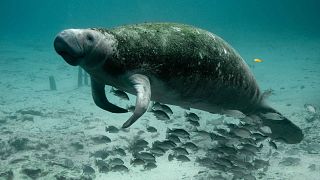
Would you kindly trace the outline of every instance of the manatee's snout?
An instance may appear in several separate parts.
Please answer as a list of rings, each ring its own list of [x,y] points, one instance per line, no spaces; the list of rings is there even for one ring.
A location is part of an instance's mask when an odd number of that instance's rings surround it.
[[[54,41],[54,47],[56,52],[63,57],[64,60],[69,64],[73,66],[79,65],[80,61],[79,63],[80,59],[84,56],[84,51],[79,42],[79,37],[77,31],[73,29],[69,29],[61,32],[57,35]]]

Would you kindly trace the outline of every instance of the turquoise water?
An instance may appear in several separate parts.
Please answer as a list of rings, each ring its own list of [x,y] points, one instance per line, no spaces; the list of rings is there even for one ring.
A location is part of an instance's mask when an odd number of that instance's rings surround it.
[[[285,0],[280,1],[230,0],[226,1],[192,0],[131,0],[105,0],[35,1],[1,0],[0,5],[0,123],[0,179],[162,179],[318,179],[320,175],[320,138],[319,134],[320,118],[319,110],[320,106],[320,28],[319,13],[320,2],[316,0],[295,1]],[[235,130],[226,125],[230,123],[239,124],[239,118],[213,114],[195,109],[187,110],[177,106],[169,105],[173,112],[168,121],[159,120],[152,112],[145,113],[133,126],[126,130],[121,130],[121,125],[130,117],[131,113],[115,114],[99,109],[92,100],[90,83],[78,86],[78,67],[71,67],[54,51],[53,42],[57,34],[65,29],[102,27],[109,28],[145,22],[172,22],[192,25],[216,34],[229,43],[243,58],[249,66],[255,77],[262,92],[269,92],[268,103],[302,129],[305,138],[298,144],[288,144],[268,138],[254,145],[259,150],[253,155],[247,155],[243,149],[244,137],[231,137],[232,141],[223,144],[196,130],[202,130],[208,133],[218,133],[217,129]],[[164,155],[157,156],[154,164],[133,166],[130,162],[137,156],[132,150],[137,140],[145,140],[149,143],[142,152],[150,152],[153,143],[167,139],[167,128],[182,128],[190,133],[190,140],[184,140],[176,146],[184,148],[183,143],[192,142],[200,149],[195,151],[186,148],[190,162],[184,162],[176,157],[169,161],[176,150],[167,150]],[[112,103],[125,108],[135,104],[135,96],[129,95],[130,101],[120,98],[110,91],[111,87],[106,85],[106,95]],[[238,157],[246,156],[246,166],[237,164],[226,147],[232,147]],[[195,112],[200,118],[199,126],[186,121],[185,113]],[[49,76],[54,78],[57,90],[50,90]],[[106,131],[106,127],[114,126],[120,130],[114,132]],[[158,132],[151,132],[146,128],[150,126],[155,127]],[[117,163],[125,166],[127,170],[121,171],[122,166],[114,168]],[[222,146],[222,152],[213,151]],[[116,150],[124,150],[125,155],[120,153]],[[263,62],[254,62],[259,58]],[[155,163],[156,167],[149,170]]]

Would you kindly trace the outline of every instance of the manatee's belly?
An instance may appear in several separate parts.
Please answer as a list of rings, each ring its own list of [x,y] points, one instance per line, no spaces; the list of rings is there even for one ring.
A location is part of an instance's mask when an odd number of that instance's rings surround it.
[[[143,74],[149,77],[151,85],[151,100],[167,104],[179,106],[186,108],[191,108],[198,109],[214,113],[219,113],[225,110],[232,109],[242,110],[242,111],[246,112],[250,109],[254,108],[254,106],[258,106],[260,102],[258,96],[260,96],[259,88],[255,86],[248,87],[249,90],[241,89],[241,87],[235,88],[224,86],[218,82],[208,82],[200,80],[190,81],[191,77],[173,78],[168,81],[164,81],[158,78],[153,75],[147,74]],[[113,82],[107,80],[105,83],[115,87],[133,95],[136,95],[134,88],[126,83],[126,79],[128,79],[129,75],[125,75]],[[254,94],[250,94],[251,91]]]
[[[191,82],[187,79],[175,79],[170,82],[163,82],[150,85],[155,87],[152,88],[152,99],[163,103],[175,105],[180,106],[187,108],[193,108],[202,110],[214,113],[218,113],[226,110],[235,109],[243,111],[244,113],[252,111],[260,105],[261,97],[259,89],[257,86],[252,85],[245,90],[240,87],[238,88],[222,85],[218,83],[220,82],[196,81]]]

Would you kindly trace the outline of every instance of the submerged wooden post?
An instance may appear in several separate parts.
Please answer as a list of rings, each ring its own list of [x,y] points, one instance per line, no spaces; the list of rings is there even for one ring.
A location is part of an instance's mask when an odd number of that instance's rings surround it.
[[[80,87],[84,84],[82,83],[83,81],[83,71],[81,67],[79,67],[78,72],[78,87]]]
[[[56,82],[55,81],[54,76],[49,76],[50,90],[57,90],[56,86]]]
[[[84,85],[88,86],[88,73],[84,72]]]

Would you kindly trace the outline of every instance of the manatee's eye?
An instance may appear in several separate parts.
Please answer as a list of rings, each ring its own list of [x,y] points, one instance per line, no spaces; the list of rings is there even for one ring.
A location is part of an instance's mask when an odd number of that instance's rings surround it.
[[[94,39],[93,35],[89,34],[87,34],[86,39],[91,42],[95,41],[94,40]]]

